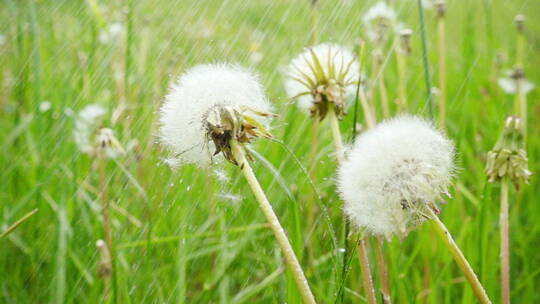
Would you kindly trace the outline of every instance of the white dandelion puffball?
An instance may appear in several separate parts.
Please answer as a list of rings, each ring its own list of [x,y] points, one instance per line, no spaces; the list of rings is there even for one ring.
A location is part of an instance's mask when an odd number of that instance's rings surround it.
[[[337,78],[340,71],[345,72],[344,79],[338,80],[344,84],[346,93],[345,98],[355,95],[357,85],[353,83],[358,81],[360,66],[353,52],[346,47],[335,44],[324,43],[312,47],[306,48],[303,52],[293,59],[287,69],[287,76],[285,80],[285,86],[287,94],[290,98],[296,97],[299,108],[308,112],[313,103],[313,96],[306,94],[299,96],[301,94],[314,91],[319,84],[317,81],[312,68],[315,64],[311,51],[315,54],[323,70],[325,79]],[[309,81],[315,83],[315,87],[309,86]],[[307,82],[306,78],[310,79]]]
[[[74,137],[76,145],[81,151],[81,152],[90,154],[93,153],[94,148],[92,136],[93,137],[99,125],[102,118],[106,113],[106,109],[97,104],[90,104],[83,108],[77,115],[75,120],[75,124],[73,132]]]
[[[348,156],[347,160],[341,164],[338,173],[338,187],[341,197],[344,201],[344,212],[356,226],[373,234],[389,237],[394,234],[405,235],[409,228],[413,227],[425,220],[430,208],[447,193],[454,170],[454,144],[430,123],[421,118],[410,116],[400,116],[381,123],[374,128],[362,134],[356,141]]]
[[[385,1],[380,1],[370,8],[364,15],[362,19],[366,28],[366,34],[370,40],[379,40],[384,39],[384,36],[387,31],[390,30],[396,26],[396,19],[397,17],[395,12]]]
[[[506,70],[504,73],[505,76],[498,79],[498,83],[501,88],[505,93],[510,94],[516,94],[517,92],[517,80],[512,78],[511,76],[514,72],[511,70]],[[533,90],[534,88],[534,84],[529,81],[525,79],[520,79],[521,83],[523,92],[526,94]]]
[[[160,111],[160,140],[169,150],[172,154],[172,158],[166,161],[169,165],[176,166],[189,163],[193,163],[203,167],[207,166],[212,162],[213,144],[208,137],[207,122],[207,114],[214,108],[220,106],[238,109],[247,108],[255,111],[270,112],[272,107],[260,82],[258,75],[235,64],[222,63],[220,64],[206,64],[193,67],[178,78],[170,87]],[[264,120],[260,123],[266,124],[269,120]]]

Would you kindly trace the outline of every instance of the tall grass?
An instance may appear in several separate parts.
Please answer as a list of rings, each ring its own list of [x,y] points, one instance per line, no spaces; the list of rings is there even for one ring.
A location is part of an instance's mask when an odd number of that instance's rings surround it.
[[[310,41],[311,18],[309,1],[179,1],[164,0],[127,2],[121,1],[4,1],[0,2],[0,34],[7,39],[0,47],[0,136],[0,233],[36,207],[39,211],[0,241],[0,303],[98,303],[104,289],[96,271],[100,258],[95,244],[102,236],[99,198],[90,158],[78,152],[72,137],[73,117],[68,114],[90,103],[99,103],[114,112],[118,104],[118,85],[123,84],[130,109],[114,123],[109,119],[123,145],[136,138],[139,145],[139,157],[131,154],[109,165],[108,175],[111,219],[116,247],[119,302],[248,303],[298,302],[299,297],[289,297],[292,289],[271,233],[247,188],[229,168],[223,169],[225,181],[215,181],[215,190],[208,190],[211,177],[190,166],[174,172],[161,162],[164,154],[155,144],[155,112],[172,76],[195,64],[226,59],[255,67],[260,73],[279,116],[271,133],[283,141],[306,168],[310,168],[310,119],[287,101],[282,82],[281,68]],[[512,97],[503,93],[492,78],[492,60],[488,54],[505,53],[505,68],[514,65],[517,33],[511,24],[517,12],[528,15],[524,67],[528,80],[540,84],[538,35],[540,3],[531,0],[503,1],[493,0],[488,7],[493,19],[488,23],[484,1],[449,1],[446,20],[447,62],[447,131],[457,144],[460,168],[450,202],[443,207],[442,219],[452,233],[494,302],[499,302],[498,185],[487,184],[484,172],[485,154],[499,137],[500,123],[512,110]],[[310,253],[311,259],[299,257],[318,302],[334,304],[341,288],[342,257],[335,238],[344,223],[334,184],[335,165],[330,128],[320,127],[313,179],[316,192],[313,222],[304,218],[306,193],[313,190],[294,157],[272,142],[258,142],[257,149],[276,170],[271,174],[262,161],[254,162],[254,170],[281,220],[290,232],[293,249]],[[438,245],[427,225],[405,239],[385,243],[392,298],[401,303],[474,303],[474,296],[446,250]],[[511,297],[515,303],[540,303],[540,257],[536,249],[540,233],[539,179],[534,174],[529,185],[512,203],[509,221],[511,232]],[[424,114],[426,97],[425,68],[437,66],[436,52],[428,52],[423,62],[417,3],[404,1],[397,5],[400,19],[414,30],[411,55],[407,59],[407,97],[409,112]],[[350,44],[364,34],[360,16],[371,3],[360,1],[319,1],[318,40]],[[538,89],[526,95],[529,103],[528,150],[531,171],[537,172],[540,149],[539,126],[533,122],[539,112]],[[343,303],[362,302],[359,261],[350,258]],[[99,33],[111,22],[121,22],[126,30],[119,39],[106,43],[99,42]],[[398,81],[395,63],[390,60],[385,70],[385,83],[391,101],[397,96]],[[426,46],[431,50],[436,46],[434,11],[425,11]],[[260,40],[263,59],[257,63],[250,61],[250,44]],[[348,134],[354,115],[347,115],[340,125],[342,134]],[[45,112],[38,111],[41,101],[51,101],[52,108]],[[92,9],[91,2],[101,8],[101,22]],[[365,126],[363,107],[359,107],[358,121]],[[126,74],[117,74],[117,66],[126,68]],[[486,23],[494,35],[485,35]]]

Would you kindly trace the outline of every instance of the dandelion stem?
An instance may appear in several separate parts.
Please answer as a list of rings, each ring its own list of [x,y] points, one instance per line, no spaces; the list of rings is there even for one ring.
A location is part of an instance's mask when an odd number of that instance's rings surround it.
[[[111,272],[112,270],[113,289],[113,296],[116,301],[117,297],[117,286],[116,275],[115,254],[113,246],[113,239],[112,230],[110,222],[109,205],[108,192],[108,188],[106,172],[106,158],[102,157],[98,157],[99,177],[100,200],[101,204],[103,221],[103,227],[105,236],[105,240],[107,247],[107,249],[110,254],[110,259],[112,267]],[[108,290],[104,292],[108,295]]]
[[[444,12],[440,12],[437,19],[438,35],[439,69],[439,91],[440,89],[439,98],[439,123],[442,129],[446,129],[447,122],[446,119],[447,115],[446,94],[446,43],[445,16]]]
[[[376,254],[379,271],[381,278],[381,292],[383,300],[383,303],[387,304],[391,303],[390,291],[388,277],[388,269],[386,264],[385,257],[383,252],[383,248],[384,240],[380,237],[376,237]]]
[[[344,149],[343,142],[341,134],[339,127],[339,123],[334,107],[331,106],[328,112],[328,117],[332,133],[333,140],[335,148],[336,157],[338,161],[338,163],[342,163],[344,160]]]
[[[361,267],[362,280],[364,285],[365,295],[369,304],[377,304],[371,273],[369,260],[367,252],[367,244],[366,240],[363,236],[359,241],[358,246],[358,256]]]
[[[444,242],[447,247],[460,268],[464,274],[467,280],[471,286],[473,290],[475,295],[480,303],[484,304],[491,303],[489,298],[482,285],[478,279],[472,268],[455,242],[450,233],[446,227],[430,207],[429,210],[429,214],[434,223],[434,227],[440,237]]]
[[[509,224],[508,219],[509,215],[508,208],[509,210],[508,202],[509,182],[507,179],[503,179],[501,184],[500,211],[500,235],[501,239],[500,243],[501,249],[500,255],[501,261],[501,303],[506,304],[510,303],[510,283],[509,244]]]
[[[304,302],[304,303],[309,304],[316,303],[303,271],[285,232],[271,206],[250,165],[246,158],[244,149],[234,140],[231,143],[232,152],[241,169],[267,220],[272,230],[280,248],[291,271]]]
[[[527,100],[526,93],[524,89],[524,78],[520,78],[516,80],[516,95],[519,112],[515,115],[519,115],[521,121],[521,125],[524,138],[524,142],[526,142],[527,134]]]
[[[425,25],[424,16],[424,12],[422,2],[422,0],[417,0],[419,12],[420,24],[421,31],[422,51],[423,66],[424,68],[425,83],[427,92],[427,101],[429,113],[430,118],[433,119],[433,109],[431,89],[431,76],[429,66],[428,58],[427,41]]]

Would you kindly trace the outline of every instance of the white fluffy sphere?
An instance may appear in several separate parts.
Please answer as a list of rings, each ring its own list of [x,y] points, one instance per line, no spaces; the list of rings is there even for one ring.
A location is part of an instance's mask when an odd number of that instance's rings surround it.
[[[360,136],[349,153],[346,161],[341,164],[338,173],[338,186],[340,194],[345,203],[344,210],[349,219],[358,227],[376,235],[390,236],[394,234],[406,234],[409,228],[413,227],[425,220],[428,210],[447,193],[454,170],[454,144],[429,122],[421,118],[409,116],[402,116],[383,122]]]
[[[178,78],[171,86],[160,111],[160,129],[159,133],[161,141],[172,153],[172,158],[168,160],[168,164],[175,165],[193,163],[203,167],[211,164],[213,144],[209,142],[207,134],[206,116],[210,110],[216,106],[230,106],[236,108],[248,108],[263,112],[271,112],[271,105],[265,94],[258,75],[235,64],[221,63],[199,65],[190,69]]]

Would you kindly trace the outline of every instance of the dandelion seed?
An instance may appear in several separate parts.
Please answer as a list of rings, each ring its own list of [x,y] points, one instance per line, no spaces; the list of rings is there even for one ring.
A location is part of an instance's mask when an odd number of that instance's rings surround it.
[[[229,64],[208,64],[197,66],[189,70],[172,85],[160,111],[160,138],[163,144],[172,152],[174,161],[169,160],[169,164],[177,165],[191,163],[204,167],[211,163],[213,155],[223,152],[226,159],[234,162],[228,141],[234,139],[244,143],[249,143],[254,137],[270,135],[266,130],[271,106],[260,83],[257,75],[237,65]],[[253,115],[262,117],[260,123],[254,120]]]
[[[338,187],[342,198],[345,202],[344,210],[347,215],[358,227],[374,234],[389,237],[393,234],[405,235],[409,229],[424,221],[429,208],[433,209],[448,191],[454,167],[454,147],[452,142],[434,128],[432,124],[420,118],[409,116],[401,116],[382,123],[360,136],[349,153],[346,161],[340,166],[338,176]]]
[[[288,67],[287,78],[285,82],[285,87],[290,98],[298,100],[298,106],[302,109],[309,110],[311,115],[323,119],[326,115],[331,105],[335,107],[335,111],[339,118],[345,115],[348,104],[346,98],[355,95],[359,74],[359,65],[353,53],[348,49],[338,45],[327,43],[308,48],[294,59]]]

